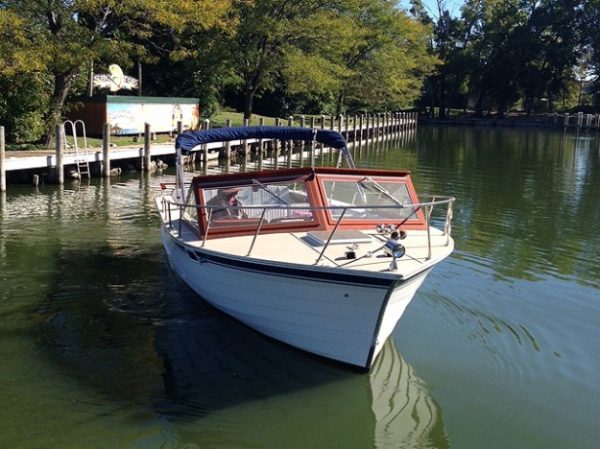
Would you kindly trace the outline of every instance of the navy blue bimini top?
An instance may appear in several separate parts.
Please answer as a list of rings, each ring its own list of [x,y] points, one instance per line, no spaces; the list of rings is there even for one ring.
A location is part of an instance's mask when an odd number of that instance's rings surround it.
[[[199,145],[214,142],[219,142],[237,140],[266,138],[265,139],[316,141],[337,149],[347,152],[346,141],[340,133],[332,130],[292,127],[264,126],[248,126],[244,127],[231,127],[197,131],[187,131],[178,136],[176,140],[176,148],[180,148],[183,153],[188,153]]]

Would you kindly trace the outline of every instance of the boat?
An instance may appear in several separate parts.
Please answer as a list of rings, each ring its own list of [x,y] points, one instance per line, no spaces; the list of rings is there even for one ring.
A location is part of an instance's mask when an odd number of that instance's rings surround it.
[[[453,196],[417,196],[409,171],[360,168],[355,166],[342,135],[333,130],[252,126],[186,132],[176,138],[177,170],[176,183],[163,183],[156,199],[161,219],[161,239],[169,262],[176,274],[202,298],[215,307],[261,333],[299,349],[368,371],[411,300],[430,271],[453,251],[451,229]],[[198,176],[184,183],[182,159],[185,154],[202,148],[205,143],[227,141],[250,142],[254,139],[303,140],[333,148],[346,158],[349,167],[303,167]]]

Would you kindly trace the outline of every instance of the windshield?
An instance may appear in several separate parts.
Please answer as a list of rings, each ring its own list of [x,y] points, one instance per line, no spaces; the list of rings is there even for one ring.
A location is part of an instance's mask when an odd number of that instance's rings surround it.
[[[236,221],[242,219],[255,221],[263,217],[265,226],[271,223],[302,222],[309,222],[314,220],[304,182],[289,181],[291,182],[263,183],[254,179],[250,185],[227,186],[215,188],[204,188],[203,193],[207,209],[207,215],[210,215],[210,226],[230,226],[241,225],[244,221]]]
[[[407,183],[402,180],[376,180],[366,177],[361,179],[351,180],[337,180],[329,179],[322,181],[325,190],[329,206],[340,206],[340,208],[332,209],[331,214],[334,219],[339,218],[345,206],[349,206],[343,219],[398,219],[417,218],[416,211],[411,198]],[[380,209],[376,206],[386,206]]]

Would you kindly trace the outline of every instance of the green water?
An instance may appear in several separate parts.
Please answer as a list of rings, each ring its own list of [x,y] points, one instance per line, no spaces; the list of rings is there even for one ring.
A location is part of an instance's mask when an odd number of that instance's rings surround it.
[[[360,374],[279,344],[261,336],[203,304],[170,272],[161,249],[153,203],[153,185],[173,179],[170,173],[148,179],[139,176],[38,189],[13,186],[0,199],[0,448],[458,448],[596,449],[600,442],[600,138],[596,133],[579,135],[536,130],[421,128],[417,132],[383,144],[364,146],[354,151],[359,166],[409,168],[419,191],[457,196],[453,231],[456,253],[433,271],[417,294],[370,373]]]

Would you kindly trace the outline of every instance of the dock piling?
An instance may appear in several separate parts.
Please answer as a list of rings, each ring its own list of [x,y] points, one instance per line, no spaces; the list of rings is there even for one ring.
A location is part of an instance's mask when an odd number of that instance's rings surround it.
[[[247,169],[248,159],[248,142],[245,138],[242,143],[242,150],[243,154],[242,157],[242,170],[244,173]],[[243,126],[247,127],[250,123],[250,119],[246,118],[243,121]]]
[[[6,189],[6,178],[5,157],[5,130],[4,126],[0,126],[0,192],[4,192]]]
[[[110,177],[111,168],[110,153],[110,123],[104,123],[103,130],[102,152],[103,156],[102,158],[103,162],[102,169],[102,177]]]
[[[151,170],[151,127],[149,123],[144,123],[144,156],[143,161],[142,170],[147,170],[149,173]]]
[[[259,138],[258,143],[257,153],[258,157],[258,169],[260,172],[263,168],[263,160],[265,156],[264,149],[264,140]],[[264,126],[264,117],[260,117],[259,120],[259,126]]]
[[[63,157],[64,135],[64,124],[56,125],[55,132],[55,144],[56,160],[55,175],[56,183],[60,185],[64,185],[64,174]]]
[[[292,167],[292,163],[293,151],[294,143],[292,140],[288,140],[286,144],[287,144],[287,168],[291,168]],[[288,117],[288,127],[293,127],[293,123],[294,121],[293,116],[289,116],[291,117]]]
[[[230,171],[231,157],[231,145],[229,141],[225,141],[224,143],[225,161],[225,172],[227,175]],[[232,123],[231,119],[226,119],[225,123],[225,127],[227,128],[231,127],[231,123]]]

